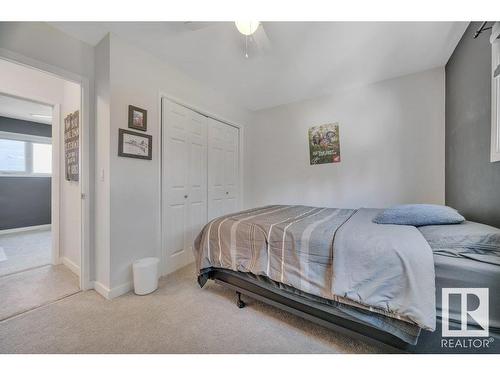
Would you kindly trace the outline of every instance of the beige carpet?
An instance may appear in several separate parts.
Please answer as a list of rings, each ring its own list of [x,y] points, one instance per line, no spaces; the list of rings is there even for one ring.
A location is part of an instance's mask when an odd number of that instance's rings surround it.
[[[79,291],[79,278],[63,265],[53,266],[49,265],[0,277],[0,321],[15,315],[75,293]]]
[[[51,230],[35,230],[31,231],[0,235],[0,276],[6,275],[39,266],[46,265],[51,263]],[[2,253],[5,255],[3,258]]]
[[[194,275],[194,266],[191,265],[161,280],[159,290],[147,296],[137,296],[131,293],[111,301],[106,300],[93,291],[83,292],[0,323],[0,353],[7,353],[370,353],[379,352],[376,347],[370,346],[245,297],[248,304],[246,308],[240,310],[235,305],[234,293],[210,281],[202,290],[197,286]]]

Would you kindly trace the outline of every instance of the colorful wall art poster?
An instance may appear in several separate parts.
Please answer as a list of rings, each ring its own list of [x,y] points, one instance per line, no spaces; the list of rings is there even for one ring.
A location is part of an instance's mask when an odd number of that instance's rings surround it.
[[[310,127],[308,133],[310,157],[310,164],[312,165],[330,163],[336,163],[341,161],[340,154],[339,125],[338,123],[331,123],[318,126]]]

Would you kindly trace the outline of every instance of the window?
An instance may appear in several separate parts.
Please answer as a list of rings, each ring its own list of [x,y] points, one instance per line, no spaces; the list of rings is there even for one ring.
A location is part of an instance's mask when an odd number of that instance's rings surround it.
[[[51,138],[35,136],[24,134],[5,132],[0,132],[0,175],[17,176],[50,176],[52,171],[52,151]]]
[[[8,172],[25,172],[25,165],[26,161],[25,156],[25,142],[13,140],[5,139],[0,139],[0,170]]]
[[[33,151],[33,173],[51,174],[52,154],[52,145],[50,144],[32,143]]]

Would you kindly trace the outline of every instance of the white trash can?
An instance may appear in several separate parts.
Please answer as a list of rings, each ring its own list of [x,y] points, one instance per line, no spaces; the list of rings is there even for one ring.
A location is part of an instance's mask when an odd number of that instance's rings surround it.
[[[159,263],[159,259],[154,257],[149,257],[138,260],[133,263],[133,270],[134,290],[135,294],[142,295],[148,294],[154,291],[158,288],[158,280],[159,272],[158,267]]]

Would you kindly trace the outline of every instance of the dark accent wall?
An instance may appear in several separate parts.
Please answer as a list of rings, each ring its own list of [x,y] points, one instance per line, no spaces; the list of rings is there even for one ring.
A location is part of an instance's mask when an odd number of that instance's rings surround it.
[[[0,131],[27,134],[38,136],[51,137],[52,128],[51,125],[22,120],[6,117],[0,116]]]
[[[0,230],[48,224],[51,223],[51,177],[24,177],[0,176]],[[50,125],[9,118],[0,116],[0,131],[28,134],[40,136],[51,137],[51,127]]]
[[[490,31],[482,33],[477,39],[473,39],[473,35],[481,22],[472,22],[467,29],[446,65],[446,131],[445,194],[446,204],[457,209],[468,219],[500,227],[500,162],[490,163],[491,125],[491,44],[489,43]]]
[[[51,223],[51,177],[1,177],[0,179],[0,230],[40,225]]]

